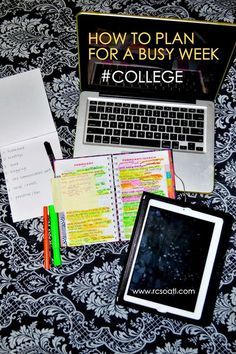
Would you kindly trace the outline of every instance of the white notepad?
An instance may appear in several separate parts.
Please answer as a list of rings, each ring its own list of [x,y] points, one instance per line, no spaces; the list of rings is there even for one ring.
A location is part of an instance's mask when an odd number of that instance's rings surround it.
[[[51,144],[55,158],[62,158],[59,140],[51,113],[44,86],[41,74],[39,68],[31,71],[0,79],[0,147],[3,167],[7,188],[12,216],[14,222],[36,217],[42,216],[42,207],[52,203],[52,198],[50,185],[50,181],[53,176],[51,165],[44,146],[44,142],[47,141]]]

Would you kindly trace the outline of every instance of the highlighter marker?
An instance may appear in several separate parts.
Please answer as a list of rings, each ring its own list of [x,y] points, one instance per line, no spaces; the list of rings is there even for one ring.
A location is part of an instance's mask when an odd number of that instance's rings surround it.
[[[52,243],[53,258],[53,262],[54,266],[58,266],[62,264],[61,260],[60,247],[60,243],[59,226],[57,213],[55,211],[54,205],[50,205],[49,207],[50,227]]]

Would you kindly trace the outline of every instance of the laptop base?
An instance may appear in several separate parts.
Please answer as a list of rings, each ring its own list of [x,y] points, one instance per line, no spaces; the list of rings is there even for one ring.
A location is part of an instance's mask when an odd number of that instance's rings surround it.
[[[180,151],[173,151],[173,157],[175,174],[176,190],[181,191],[201,193],[212,193],[214,186],[214,106],[212,102],[206,101],[196,101],[197,106],[207,107],[207,120],[206,129],[207,133],[206,146],[206,153],[200,153],[202,154]],[[84,143],[85,130],[86,124],[87,104],[88,98],[99,97],[99,93],[97,92],[84,91],[81,93],[78,114],[74,152],[74,157],[108,154],[134,151],[141,151],[147,149],[146,147],[128,147],[114,146],[90,144]],[[151,103],[157,104],[157,101],[144,101],[153,104]],[[123,98],[125,102],[135,101]]]

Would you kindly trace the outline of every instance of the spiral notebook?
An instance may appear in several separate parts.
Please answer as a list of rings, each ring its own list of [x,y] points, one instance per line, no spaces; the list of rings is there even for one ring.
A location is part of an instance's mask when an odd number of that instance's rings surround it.
[[[171,151],[167,150],[161,151],[149,151],[134,153],[123,153],[119,154],[85,157],[55,161],[55,172],[57,177],[53,181],[54,204],[60,216],[60,230],[62,238],[62,244],[69,246],[78,246],[95,243],[123,240],[128,240],[131,235],[141,196],[144,191],[150,192],[171,198],[175,198],[174,175]]]

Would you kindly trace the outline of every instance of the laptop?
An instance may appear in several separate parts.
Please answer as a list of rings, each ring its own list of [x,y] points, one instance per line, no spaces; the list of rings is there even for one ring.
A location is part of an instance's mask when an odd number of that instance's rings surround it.
[[[236,26],[231,24],[221,24],[205,22],[123,15],[88,13],[78,13],[77,18],[80,79],[81,89],[74,150],[74,157],[108,154],[150,149],[172,149],[177,191],[208,193],[214,190],[214,100],[235,54],[235,42]]]

